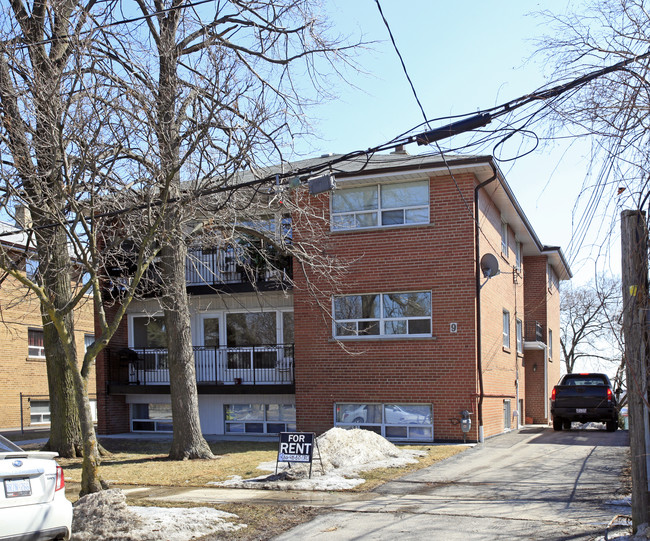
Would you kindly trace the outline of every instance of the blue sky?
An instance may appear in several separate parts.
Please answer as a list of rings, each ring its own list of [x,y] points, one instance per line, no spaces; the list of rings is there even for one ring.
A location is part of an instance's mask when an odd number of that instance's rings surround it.
[[[560,14],[567,8],[568,0],[546,0],[542,3],[521,1],[461,2],[437,2],[433,0],[379,0],[428,118],[468,113],[496,105],[528,93],[549,82],[553,75],[535,58],[529,59],[536,48],[534,40],[543,35],[546,29],[541,20],[530,14],[543,8]],[[325,0],[325,7],[339,32],[354,35],[363,33],[366,40],[379,41],[369,50],[364,51],[356,58],[367,75],[351,73],[348,78],[354,86],[345,87],[333,79],[333,87],[340,97],[336,100],[312,110],[314,127],[323,139],[309,144],[299,143],[300,151],[313,155],[329,152],[341,153],[371,147],[384,142],[422,122],[423,117],[404,74],[374,0]],[[572,228],[573,209],[587,171],[588,149],[585,143],[562,141],[541,147],[531,154],[500,166],[540,239],[545,244],[561,246],[570,260],[575,282],[582,283],[590,279],[596,268],[620,275],[618,225],[611,238],[612,254],[591,248],[607,236],[594,225],[594,236],[586,242],[579,253],[568,250]],[[423,151],[412,144],[407,150],[412,154]]]

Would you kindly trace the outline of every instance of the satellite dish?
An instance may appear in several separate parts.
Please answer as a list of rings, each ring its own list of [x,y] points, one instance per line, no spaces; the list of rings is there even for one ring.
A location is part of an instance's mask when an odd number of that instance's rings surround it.
[[[483,255],[480,261],[480,265],[481,271],[484,277],[488,279],[497,275],[500,273],[498,265],[498,260],[492,253],[488,253]]]

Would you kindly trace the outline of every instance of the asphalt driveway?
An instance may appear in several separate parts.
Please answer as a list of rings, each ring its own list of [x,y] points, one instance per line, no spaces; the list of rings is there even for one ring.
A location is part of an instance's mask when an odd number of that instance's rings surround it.
[[[554,431],[548,428],[529,428],[492,438],[483,444],[438,464],[382,486],[375,497],[366,501],[350,501],[334,507],[331,511],[280,536],[277,540],[313,539],[318,540],[379,540],[408,539],[473,540],[518,539],[587,540],[604,536],[607,525],[615,515],[630,513],[629,506],[612,503],[622,496],[621,474],[626,461],[628,446],[628,431],[609,432],[592,430]]]

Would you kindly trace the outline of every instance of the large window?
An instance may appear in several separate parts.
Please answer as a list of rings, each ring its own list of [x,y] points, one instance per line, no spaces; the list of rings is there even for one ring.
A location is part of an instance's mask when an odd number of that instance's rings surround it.
[[[296,430],[296,415],[295,406],[290,404],[233,404],[224,406],[225,414],[225,433],[241,433],[276,434],[282,432]]]
[[[339,230],[388,226],[429,223],[429,181],[414,182],[383,185],[377,185],[344,189],[334,191],[332,197],[332,230]]]
[[[45,358],[44,339],[44,333],[42,329],[28,329],[28,356],[34,358]]]
[[[140,359],[144,361],[144,367],[149,370],[154,369],[167,369],[168,365],[167,354],[167,337],[165,329],[164,320],[163,316],[138,316],[132,318],[132,333],[133,337],[132,346],[135,350],[144,350],[139,352]]]
[[[371,294],[342,296],[334,298],[334,316],[335,320],[334,333],[336,337],[393,336],[407,335],[426,336],[431,336],[431,292],[410,292],[405,293]]]
[[[132,318],[133,338],[133,348],[167,348],[167,339],[165,330],[164,319],[161,315],[152,317],[144,316],[140,316]]]
[[[171,404],[138,403],[131,405],[131,429],[135,432],[139,431],[154,432],[172,432],[172,419]]]
[[[399,441],[433,441],[433,408],[431,404],[397,404],[393,403],[383,404],[345,403],[347,404],[335,404],[335,426],[354,428],[358,427],[373,431],[389,439]]]

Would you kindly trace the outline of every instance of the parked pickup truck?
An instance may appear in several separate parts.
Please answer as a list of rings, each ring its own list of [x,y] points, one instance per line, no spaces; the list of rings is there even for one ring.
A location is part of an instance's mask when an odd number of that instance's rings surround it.
[[[551,398],[551,410],[554,430],[570,429],[572,422],[605,422],[607,431],[614,432],[618,427],[618,412],[615,399],[609,378],[605,374],[595,373],[576,373],[563,376],[558,384],[553,388]]]

